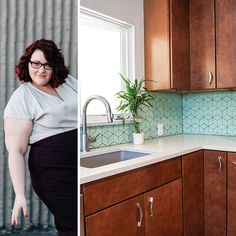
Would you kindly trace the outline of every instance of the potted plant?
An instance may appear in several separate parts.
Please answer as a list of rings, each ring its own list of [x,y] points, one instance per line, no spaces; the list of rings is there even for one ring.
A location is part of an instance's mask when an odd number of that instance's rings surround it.
[[[149,93],[146,88],[142,86],[144,81],[146,80],[142,79],[139,79],[141,80],[135,79],[132,83],[128,78],[121,74],[119,74],[124,83],[124,90],[117,93],[116,95],[120,102],[117,108],[117,111],[121,112],[123,121],[124,123],[124,113],[130,112],[132,116],[134,123],[134,128],[135,132],[133,133],[134,143],[137,144],[142,144],[144,141],[144,135],[142,131],[141,132],[140,120],[138,116],[138,112],[140,108],[140,106],[152,107],[152,104],[149,102],[152,100],[152,96]]]

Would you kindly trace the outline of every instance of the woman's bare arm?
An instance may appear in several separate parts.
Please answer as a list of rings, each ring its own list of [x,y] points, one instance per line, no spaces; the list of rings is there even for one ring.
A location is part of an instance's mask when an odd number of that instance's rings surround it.
[[[12,212],[11,224],[18,224],[18,216],[22,208],[23,210],[24,217],[28,217],[27,203],[26,199],[25,188],[25,164],[24,155],[27,150],[28,144],[28,140],[32,130],[32,122],[28,120],[11,118],[7,118],[4,120],[5,142],[6,146],[9,153],[9,168],[11,179],[14,189],[16,196]]]

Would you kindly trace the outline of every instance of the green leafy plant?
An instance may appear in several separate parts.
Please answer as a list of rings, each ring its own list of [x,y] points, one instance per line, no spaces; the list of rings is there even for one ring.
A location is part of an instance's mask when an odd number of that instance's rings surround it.
[[[152,107],[152,105],[150,102],[152,99],[152,97],[145,87],[142,86],[145,80],[143,79],[137,80],[139,79],[135,79],[134,82],[130,81],[128,78],[121,74],[119,74],[125,85],[124,90],[117,93],[116,94],[117,97],[120,101],[118,107],[116,108],[118,112],[121,112],[124,122],[124,113],[130,112],[132,116],[134,123],[135,132],[137,133],[141,133],[140,121],[138,118],[138,111],[140,108],[140,106]]]

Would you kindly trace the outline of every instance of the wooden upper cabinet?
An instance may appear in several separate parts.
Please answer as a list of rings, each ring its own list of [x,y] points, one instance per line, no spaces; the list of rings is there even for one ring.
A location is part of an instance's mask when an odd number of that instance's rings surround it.
[[[171,46],[170,44],[171,50],[171,89],[189,90],[190,86],[190,56],[189,33],[189,7],[188,0],[170,0],[170,32]]]
[[[146,88],[149,90],[166,90],[170,89],[185,90],[189,89],[189,41],[188,8],[188,0],[182,0],[177,1],[171,0],[144,0],[144,30],[145,52],[145,79],[150,81],[146,81]]]
[[[217,52],[216,50],[217,56],[217,88],[225,88],[236,87],[236,68],[235,64],[236,60],[236,13],[235,11],[236,7],[236,1],[230,0],[216,0],[216,42]]]
[[[145,80],[152,80],[155,82],[147,81],[145,85],[148,90],[169,89],[170,87],[170,63],[169,32],[169,0],[155,0],[157,1],[149,0],[144,0],[144,31],[145,53]]]
[[[146,81],[146,88],[153,91],[174,89],[175,90],[197,90],[231,88],[236,88],[236,68],[235,64],[236,58],[236,16],[235,11],[236,5],[236,1],[229,0],[144,0],[144,35],[145,57],[145,79],[153,81]]]
[[[215,55],[215,24],[214,19],[215,15],[214,10],[214,0],[189,0],[189,5],[190,39],[190,72],[191,90],[213,89],[216,88]]]
[[[207,0],[209,1],[201,0],[189,0],[190,40],[190,70],[191,90],[234,88],[236,87],[236,69],[235,65],[236,57],[236,46],[235,42],[236,38],[236,13],[235,15],[236,2],[232,0]]]

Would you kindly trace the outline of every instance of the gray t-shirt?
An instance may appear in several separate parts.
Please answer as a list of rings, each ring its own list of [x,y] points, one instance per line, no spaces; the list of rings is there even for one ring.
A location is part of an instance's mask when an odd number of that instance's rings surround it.
[[[32,132],[29,138],[29,143],[32,144],[40,140],[50,136],[72,130],[77,128],[77,80],[70,75],[66,78],[66,82],[59,86],[56,90],[60,97],[53,96],[40,90],[33,86],[30,82],[21,84],[15,91],[12,95],[4,111],[4,118],[15,118],[31,120],[33,124]]]

